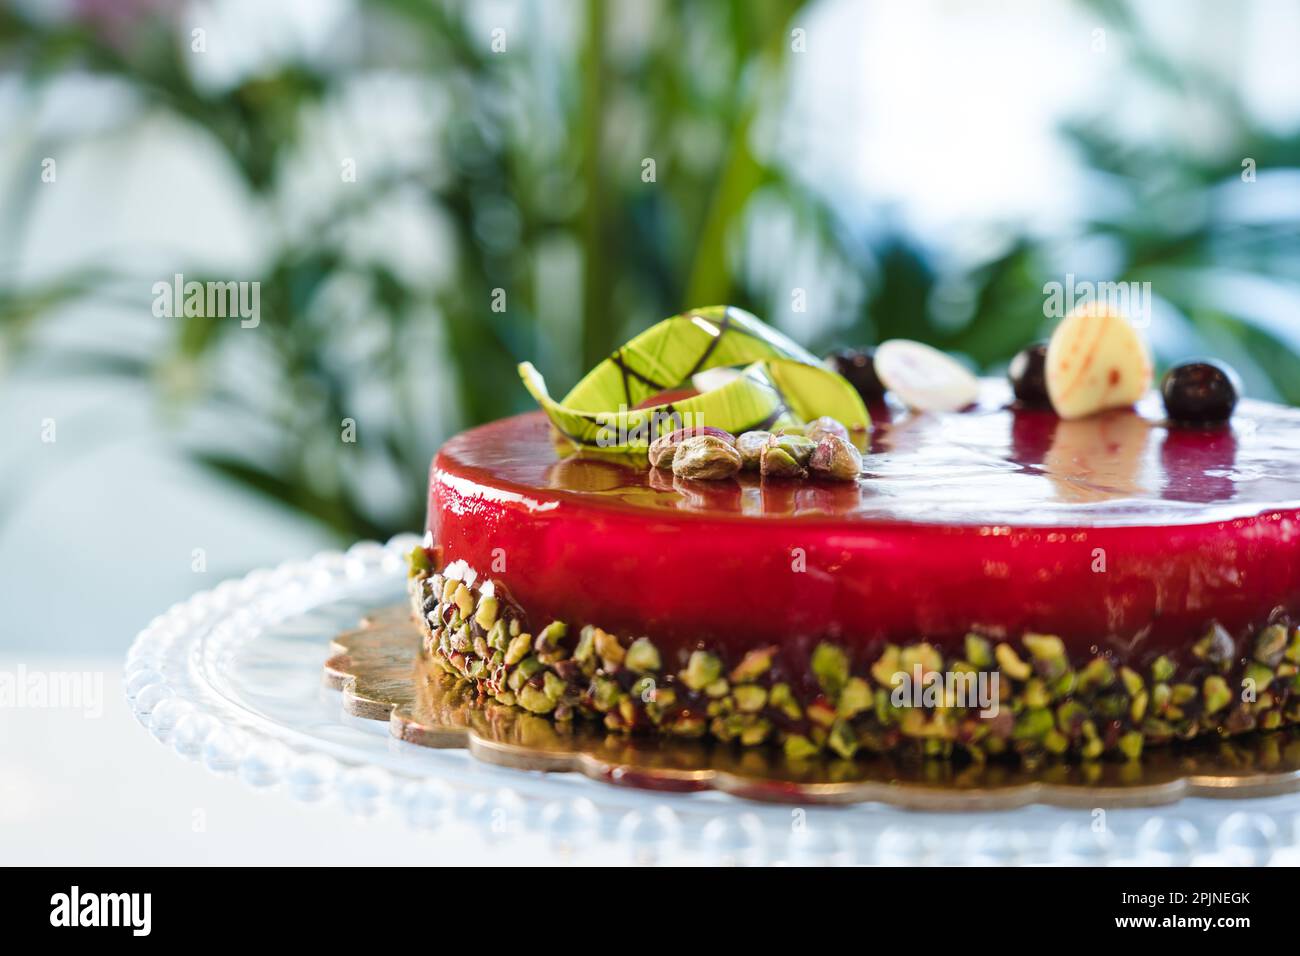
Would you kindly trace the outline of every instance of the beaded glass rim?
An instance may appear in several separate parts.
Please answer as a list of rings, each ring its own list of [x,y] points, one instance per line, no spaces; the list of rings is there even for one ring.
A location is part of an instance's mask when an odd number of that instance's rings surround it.
[[[605,786],[576,775],[527,773],[477,764],[462,752],[434,752],[371,733],[362,744],[341,745],[327,734],[283,726],[236,703],[217,684],[232,678],[221,670],[229,649],[365,586],[387,585],[400,596],[408,552],[420,539],[407,534],[257,570],[194,595],[157,616],[139,633],[128,652],[124,669],[125,692],[136,718],[160,742],[218,775],[237,776],[253,789],[283,792],[302,802],[334,802],[358,817],[395,814],[417,830],[434,830],[454,822],[470,825],[487,841],[539,838],[553,852],[574,855],[597,844],[616,843],[635,862],[836,863],[1143,863],[1266,862],[1288,854],[1300,857],[1300,798],[1293,795],[1241,800],[1188,799],[1168,808],[1107,810],[1099,828],[1097,811],[1034,806],[1015,812],[933,813],[903,810],[875,803],[838,807],[756,806],[716,792],[676,795],[649,793]],[[333,634],[321,632],[319,661],[282,663],[319,673]],[[429,755],[428,761],[411,760],[406,748]],[[354,720],[335,707],[340,725]]]

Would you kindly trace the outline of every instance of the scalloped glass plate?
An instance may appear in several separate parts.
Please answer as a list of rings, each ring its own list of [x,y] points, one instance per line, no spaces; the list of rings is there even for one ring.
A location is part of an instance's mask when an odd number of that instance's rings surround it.
[[[405,554],[418,541],[408,534],[382,544],[367,542],[223,583],[167,610],[139,633],[125,666],[126,693],[138,718],[157,740],[218,774],[237,775],[251,787],[280,790],[302,801],[338,801],[357,816],[396,812],[415,828],[436,828],[451,818],[479,825],[486,840],[526,831],[542,835],[564,857],[612,840],[638,862],[969,864],[1278,862],[1295,854],[1300,828],[1300,795],[1231,801],[1191,798],[1161,809],[1068,809],[1035,805],[1012,811],[925,813],[870,803],[841,807],[772,806],[743,802],[722,793],[664,794],[610,787],[576,775],[523,771],[482,764],[463,751],[429,749],[393,739],[385,722],[345,715],[339,693],[323,686],[321,675],[332,637],[355,626],[365,613],[403,599]]]

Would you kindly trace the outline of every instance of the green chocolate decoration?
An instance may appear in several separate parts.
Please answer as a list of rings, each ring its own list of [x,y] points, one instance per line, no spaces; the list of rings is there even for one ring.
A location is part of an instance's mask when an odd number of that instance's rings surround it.
[[[869,415],[858,393],[845,379],[823,367],[815,356],[744,310],[726,305],[692,310],[660,322],[628,342],[590,372],[559,402],[551,398],[542,375],[528,361],[519,365],[520,378],[559,432],[576,445],[617,451],[645,450],[655,438],[681,427],[710,426],[738,434],[745,431],[798,425],[824,415],[836,419],[852,431],[865,431],[870,425]],[[639,408],[633,407],[662,391],[688,386],[692,376],[709,368],[743,366],[742,374],[716,389],[678,401]]]

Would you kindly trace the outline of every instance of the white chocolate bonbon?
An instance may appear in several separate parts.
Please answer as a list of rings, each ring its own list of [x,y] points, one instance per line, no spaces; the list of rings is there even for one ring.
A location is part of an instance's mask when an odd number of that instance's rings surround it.
[[[1049,397],[1056,412],[1062,419],[1077,419],[1108,409],[1131,406],[1151,387],[1153,374],[1152,363],[1146,346],[1131,321],[1103,304],[1093,303],[1074,309],[1058,326],[1049,343],[1046,360],[1046,380]]]

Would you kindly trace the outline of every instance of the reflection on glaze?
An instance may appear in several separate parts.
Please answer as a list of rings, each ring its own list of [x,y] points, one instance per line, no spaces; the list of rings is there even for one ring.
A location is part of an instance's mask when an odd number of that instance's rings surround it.
[[[1227,427],[1203,432],[1185,429],[1173,429],[1166,432],[1161,448],[1161,463],[1165,475],[1161,495],[1165,500],[1209,503],[1230,500],[1235,497],[1242,482],[1249,476],[1237,467],[1238,442],[1233,430]]]
[[[1136,408],[1065,423],[1049,412],[1014,410],[1005,383],[986,381],[977,407],[964,413],[914,414],[894,408],[873,407],[874,431],[863,478],[854,483],[763,482],[748,473],[726,483],[685,482],[618,459],[562,454],[553,442],[545,419],[539,412],[493,423],[450,440],[439,457],[443,467],[525,493],[531,489],[620,506],[727,515],[838,516],[847,519],[1059,527],[1195,523],[1249,516],[1276,509],[1300,507],[1300,411],[1251,401],[1242,402],[1229,430],[1203,431],[1167,427],[1157,396],[1151,395]]]
[[[1043,472],[1053,483],[1061,500],[1079,503],[1120,500],[1140,496],[1144,490],[1139,482],[1152,425],[1130,408],[1098,415],[1092,418],[1061,421],[1054,432],[1052,444],[1043,460]]]

